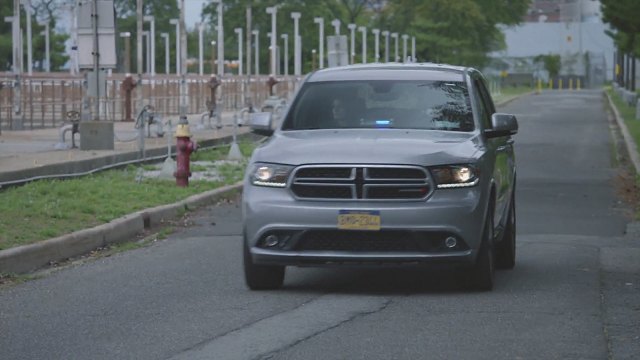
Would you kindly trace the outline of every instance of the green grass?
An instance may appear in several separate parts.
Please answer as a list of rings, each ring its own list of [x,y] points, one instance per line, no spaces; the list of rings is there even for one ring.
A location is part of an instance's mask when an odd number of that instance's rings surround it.
[[[100,225],[133,212],[148,208],[180,201],[190,196],[240,181],[243,176],[245,164],[225,164],[217,167],[224,180],[219,182],[191,180],[186,188],[177,187],[174,180],[151,179],[145,178],[140,181],[137,177],[140,167],[130,166],[123,170],[113,170],[70,180],[45,180],[30,183],[20,187],[7,188],[0,193],[0,250],[22,245],[34,243],[75,231]],[[225,155],[221,158],[226,158],[228,147],[220,149],[198,152],[204,159]],[[255,145],[244,144],[241,148],[244,154],[250,154]]]
[[[611,97],[612,100],[619,112],[621,117],[623,118],[631,136],[632,136],[637,145],[640,145],[640,121],[635,120],[635,113],[636,111],[635,106],[629,106],[618,94],[613,91],[611,87],[606,87],[605,90]]]

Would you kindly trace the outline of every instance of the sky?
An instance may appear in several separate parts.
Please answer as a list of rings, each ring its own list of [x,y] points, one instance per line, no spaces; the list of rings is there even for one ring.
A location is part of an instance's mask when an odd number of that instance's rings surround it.
[[[203,5],[210,2],[210,0],[185,0],[185,26],[189,29],[195,28],[195,23],[200,21],[201,17],[201,12]]]

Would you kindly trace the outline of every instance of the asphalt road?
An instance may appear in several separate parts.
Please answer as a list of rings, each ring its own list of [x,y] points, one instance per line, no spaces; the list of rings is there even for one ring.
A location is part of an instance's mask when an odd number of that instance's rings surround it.
[[[524,97],[499,110],[517,114],[522,128],[516,138],[518,173],[518,258],[515,270],[498,272],[495,291],[487,293],[469,292],[454,283],[450,272],[409,269],[288,269],[282,291],[249,292],[242,281],[240,211],[236,204],[208,208],[193,214],[194,225],[148,247],[72,266],[40,279],[0,290],[0,359],[461,359],[633,359],[640,355],[640,247],[638,239],[624,235],[626,222],[625,209],[615,196],[609,127],[600,91],[546,93]]]

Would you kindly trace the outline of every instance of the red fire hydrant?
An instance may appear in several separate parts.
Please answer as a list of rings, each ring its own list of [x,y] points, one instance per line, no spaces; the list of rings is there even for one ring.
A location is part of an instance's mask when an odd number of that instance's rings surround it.
[[[184,187],[188,186],[189,177],[191,176],[190,167],[190,157],[191,153],[197,150],[197,144],[193,141],[189,140],[191,136],[188,124],[178,124],[175,135],[177,140],[176,147],[177,151],[176,160],[176,171],[174,174],[177,186]]]

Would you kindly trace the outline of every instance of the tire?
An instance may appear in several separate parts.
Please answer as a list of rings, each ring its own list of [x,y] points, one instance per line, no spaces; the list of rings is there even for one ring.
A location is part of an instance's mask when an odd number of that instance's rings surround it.
[[[243,257],[245,280],[247,286],[252,290],[271,290],[280,288],[283,284],[285,272],[285,266],[258,265],[254,264],[251,258],[248,246],[245,240],[243,247]]]
[[[470,283],[471,289],[478,291],[490,291],[493,289],[494,281],[494,274],[495,270],[493,240],[493,218],[492,211],[490,211],[485,222],[482,241],[476,261],[476,263],[471,270]]]
[[[515,197],[514,193],[510,205],[509,213],[502,241],[496,245],[496,267],[500,269],[513,269],[515,265],[516,253],[516,218]]]

